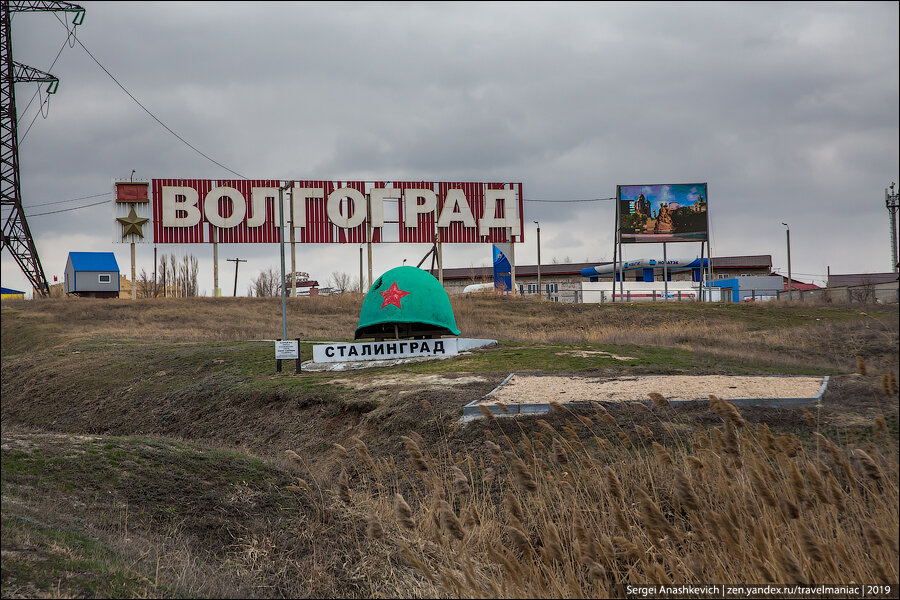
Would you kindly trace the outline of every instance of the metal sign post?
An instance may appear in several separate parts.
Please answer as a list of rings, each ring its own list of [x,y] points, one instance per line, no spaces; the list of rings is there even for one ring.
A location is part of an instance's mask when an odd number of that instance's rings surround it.
[[[286,314],[286,300],[285,261],[284,230],[284,212],[283,205],[284,191],[289,188],[292,182],[288,183],[279,187],[279,224],[281,280],[282,318],[282,326],[283,334],[281,339],[287,340]]]
[[[295,373],[299,374],[301,371],[301,357],[299,348],[300,338],[293,340],[286,340],[280,339],[275,341],[276,372],[282,372],[282,360],[296,360]]]
[[[220,295],[219,290],[218,256],[218,232],[217,227],[213,226],[211,227],[213,239],[212,246],[213,244],[213,272],[214,278],[213,297],[217,297]]]
[[[669,298],[668,293],[668,266],[666,248],[666,244],[667,243],[663,242],[663,261],[664,265],[663,271],[665,302],[668,302]]]

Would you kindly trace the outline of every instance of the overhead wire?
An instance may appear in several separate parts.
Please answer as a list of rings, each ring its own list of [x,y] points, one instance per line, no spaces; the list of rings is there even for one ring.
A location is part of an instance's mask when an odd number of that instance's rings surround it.
[[[111,200],[105,200],[98,202],[76,207],[69,208],[26,215],[27,218],[29,218],[46,215],[67,212],[100,205],[109,203]]]
[[[536,199],[524,199],[523,202],[555,203],[579,203],[588,202],[611,201],[617,199],[614,197],[610,197],[608,198],[577,199],[575,200],[558,200]]]
[[[74,40],[87,54],[110,78],[127,95],[143,110],[162,127],[191,149],[201,156],[220,167],[233,174],[243,179],[248,179],[244,176],[211,157],[200,150],[173,130],[147,108],[97,59],[77,36],[73,34]]]
[[[127,95],[144,111],[161,126],[183,143],[200,155],[225,170],[243,179],[247,179],[247,177],[235,171],[201,151],[168,126],[145,106],[102,64],[77,36],[73,30],[69,30],[65,23],[56,15],[57,19],[67,28],[68,34],[66,42],[60,50],[60,55],[67,42],[71,45],[77,43],[85,52],[110,78]],[[523,199],[523,202],[540,203],[579,203],[609,201],[614,201],[616,197],[598,198],[563,200],[539,199]],[[96,205],[95,203],[66,210],[74,210]],[[39,213],[43,214],[53,214],[51,213]]]
[[[90,199],[112,194],[112,191],[103,193],[85,196],[64,200],[43,203],[35,204],[31,204],[25,208],[34,208],[42,206],[61,204],[81,200]]]
[[[43,99],[39,104],[39,109],[26,130],[19,140],[19,145],[24,141],[36,121],[38,116],[42,116],[45,120],[49,113],[49,109],[50,93],[46,98],[46,103]],[[74,30],[71,30],[62,45],[53,62],[47,70],[47,73],[51,71],[60,57],[62,52],[69,43],[69,39],[74,36]],[[25,115],[36,97],[40,96],[40,83],[34,94],[23,111],[19,120],[24,119]]]

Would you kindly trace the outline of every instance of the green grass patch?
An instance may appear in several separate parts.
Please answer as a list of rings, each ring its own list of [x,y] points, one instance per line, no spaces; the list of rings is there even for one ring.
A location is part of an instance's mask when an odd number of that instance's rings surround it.
[[[132,567],[129,561],[101,542],[81,532],[49,525],[24,516],[3,514],[2,523],[3,565],[2,576],[2,597],[78,597],[111,598],[162,597],[187,597],[184,593],[156,584],[145,575]]]

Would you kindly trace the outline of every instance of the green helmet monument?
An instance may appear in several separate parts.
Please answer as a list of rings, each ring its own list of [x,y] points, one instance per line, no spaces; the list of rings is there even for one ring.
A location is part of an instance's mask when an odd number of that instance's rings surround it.
[[[426,339],[448,335],[459,335],[450,301],[447,293],[436,278],[426,271],[415,267],[401,266],[388,271],[376,280],[365,297],[360,312],[359,324],[354,339],[373,338],[377,341],[387,339],[416,338]]]

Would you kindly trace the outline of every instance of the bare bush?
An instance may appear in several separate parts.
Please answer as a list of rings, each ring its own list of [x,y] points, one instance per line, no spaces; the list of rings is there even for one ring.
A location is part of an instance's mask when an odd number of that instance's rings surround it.
[[[331,274],[331,286],[335,292],[342,294],[346,292],[357,290],[359,287],[358,278],[353,278],[349,273],[336,271]]]
[[[271,297],[280,296],[282,288],[280,274],[270,267],[261,271],[255,279],[251,280],[250,295],[258,297]]]

